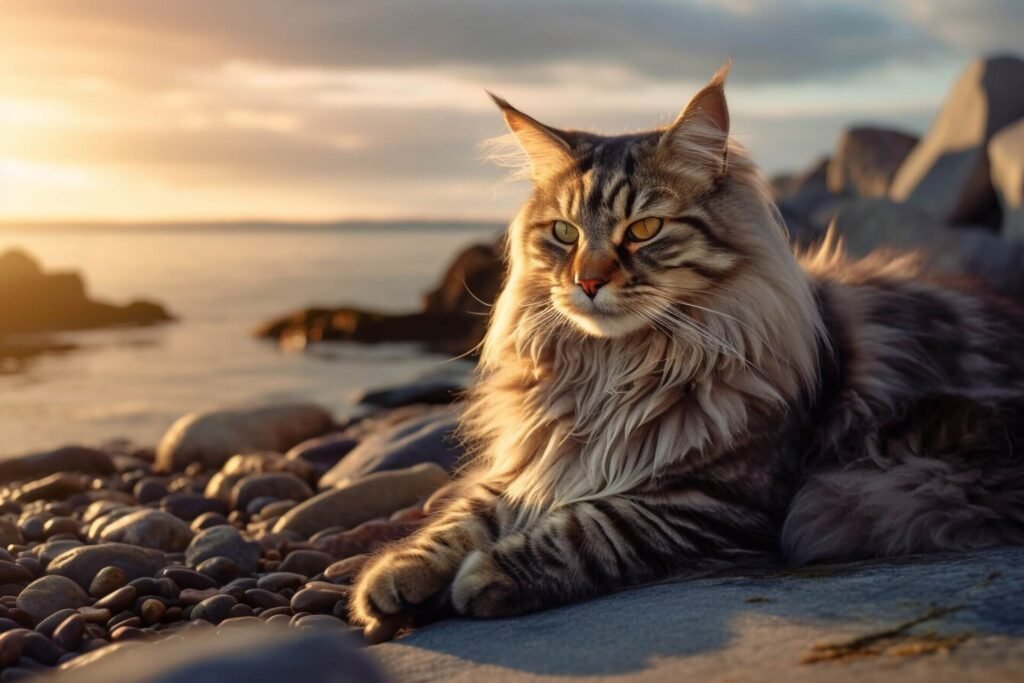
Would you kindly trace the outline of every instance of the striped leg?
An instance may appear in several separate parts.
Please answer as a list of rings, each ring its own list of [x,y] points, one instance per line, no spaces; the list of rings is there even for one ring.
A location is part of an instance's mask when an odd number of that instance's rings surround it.
[[[463,560],[473,549],[489,547],[497,536],[496,507],[497,499],[496,490],[477,483],[464,491],[423,528],[411,537],[387,547],[366,566],[356,583],[351,604],[352,619],[356,623],[365,624],[408,617],[423,609],[449,586]]]
[[[452,603],[457,613],[477,617],[499,617],[525,613],[585,598],[621,587],[645,582],[697,567],[699,563],[717,555],[722,546],[715,534],[700,529],[686,511],[660,506],[656,507],[635,498],[610,497],[600,500],[577,503],[548,513],[533,527],[503,537],[490,547],[474,549],[462,565],[452,584]]]

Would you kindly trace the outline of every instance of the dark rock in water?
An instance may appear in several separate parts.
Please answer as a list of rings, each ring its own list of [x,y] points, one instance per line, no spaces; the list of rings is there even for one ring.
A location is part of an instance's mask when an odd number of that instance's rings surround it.
[[[47,573],[64,576],[73,580],[84,588],[88,588],[95,575],[104,567],[115,566],[121,569],[129,581],[141,577],[151,577],[167,564],[164,553],[160,551],[118,543],[105,543],[100,545],[88,545],[74,548],[58,556],[47,568]]]
[[[107,453],[93,449],[77,446],[68,446],[51,451],[4,459],[0,463],[0,483],[22,480],[35,479],[62,472],[78,472],[86,474],[105,476],[114,473],[114,465],[111,458]]]
[[[931,127],[900,168],[893,181],[890,193],[892,199],[917,206],[943,223],[982,223],[998,214],[995,194],[989,172],[988,143],[1000,129],[1024,116],[1024,61],[1015,57],[1004,56],[974,61],[960,76]]]
[[[67,330],[126,325],[149,325],[173,319],[161,305],[143,301],[120,306],[94,301],[88,297],[83,279],[79,274],[72,272],[44,273],[37,261],[22,250],[12,249],[0,255],[0,291],[17,292],[17,296],[0,296],[0,333]]]
[[[219,468],[234,454],[256,451],[271,451],[281,453],[303,441],[324,434],[333,428],[333,419],[330,413],[318,406],[310,404],[287,404],[258,408],[226,410],[190,414],[178,420],[163,437],[157,450],[156,468],[164,472],[179,471],[192,462],[199,462],[210,468]]]
[[[184,550],[192,540],[193,534],[187,523],[175,516],[161,510],[141,509],[117,520],[104,528],[99,537],[102,542],[119,542],[149,548],[153,548],[169,552],[176,552]]]
[[[69,608],[73,609],[87,605],[90,598],[80,585],[65,577],[52,575],[41,577],[33,582],[18,596],[17,607],[27,613],[36,624],[58,611]]]
[[[358,443],[358,439],[343,433],[334,433],[302,442],[290,450],[285,456],[290,460],[298,460],[309,464],[318,479],[353,449]]]
[[[429,408],[377,431],[372,431],[362,439],[361,443],[320,479],[319,485],[321,489],[333,487],[343,480],[356,478],[375,472],[400,469],[427,462],[437,464],[451,473],[463,454],[463,449],[453,437],[458,425],[459,408],[447,407]]]
[[[341,630],[276,628],[262,624],[244,625],[219,629],[216,637],[210,637],[209,631],[188,629],[181,636],[150,644],[123,642],[78,657],[60,667],[59,673],[49,679],[55,683],[219,683],[226,681],[244,681],[248,683],[282,683],[288,681],[307,683],[383,683],[384,679],[370,659],[355,649],[358,641]]]
[[[446,472],[436,464],[426,463],[405,469],[373,473],[340,488],[327,490],[300,504],[281,517],[272,530],[279,533],[293,531],[307,538],[320,530],[333,526],[350,528],[369,520],[390,515],[397,510],[407,507],[428,496],[449,481]]]
[[[228,558],[236,563],[242,574],[249,574],[255,571],[260,553],[260,547],[258,543],[246,541],[236,528],[229,526],[215,526],[204,530],[198,533],[186,550],[186,562],[191,567],[196,567],[205,560],[220,556]]]
[[[414,342],[440,352],[458,354],[469,352],[482,340],[486,327],[486,312],[500,290],[504,277],[504,266],[501,259],[501,245],[483,245],[470,246],[459,254],[443,275],[439,287],[427,294],[421,311],[395,315],[347,307],[305,309],[263,325],[254,332],[257,336],[276,339],[283,345],[300,347],[320,341],[350,341],[364,343],[395,342]]]
[[[1008,238],[1020,240],[1024,238],[1024,118],[1022,120],[1003,129],[991,139],[988,150],[991,166],[991,178],[999,199],[1002,216],[1002,235]]]
[[[838,142],[836,152],[829,162],[827,170],[827,187],[830,192],[839,195],[850,195],[862,197],[886,197],[893,178],[904,160],[918,142],[917,136],[893,130],[873,127],[856,127],[844,131]]]
[[[286,472],[249,475],[245,477],[234,486],[231,495],[230,505],[234,510],[246,509],[249,504],[258,498],[265,497],[278,500],[287,500],[302,501],[312,496],[313,492],[307,483],[294,475]]]

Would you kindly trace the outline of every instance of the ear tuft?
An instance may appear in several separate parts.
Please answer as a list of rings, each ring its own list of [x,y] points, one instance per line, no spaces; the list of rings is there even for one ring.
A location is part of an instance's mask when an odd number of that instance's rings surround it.
[[[730,119],[724,87],[733,61],[728,58],[709,81],[691,100],[662,137],[661,147],[709,167],[717,176],[723,174],[726,168]]]
[[[529,158],[532,177],[536,183],[566,167],[573,160],[572,147],[562,132],[547,126],[518,110],[502,97],[488,91],[487,93],[502,112],[506,124],[520,146]]]

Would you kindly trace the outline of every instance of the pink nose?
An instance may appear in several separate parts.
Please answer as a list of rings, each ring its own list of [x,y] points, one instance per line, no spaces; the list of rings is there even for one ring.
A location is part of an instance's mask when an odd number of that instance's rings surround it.
[[[608,283],[608,279],[592,278],[577,278],[576,283],[589,298],[593,299],[596,295],[601,287]]]

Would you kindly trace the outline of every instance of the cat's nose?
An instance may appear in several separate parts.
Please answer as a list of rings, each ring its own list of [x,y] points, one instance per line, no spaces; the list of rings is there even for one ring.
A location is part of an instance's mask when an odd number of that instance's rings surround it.
[[[599,289],[603,286],[608,283],[609,279],[597,278],[577,277],[576,283],[591,300],[597,295]]]

